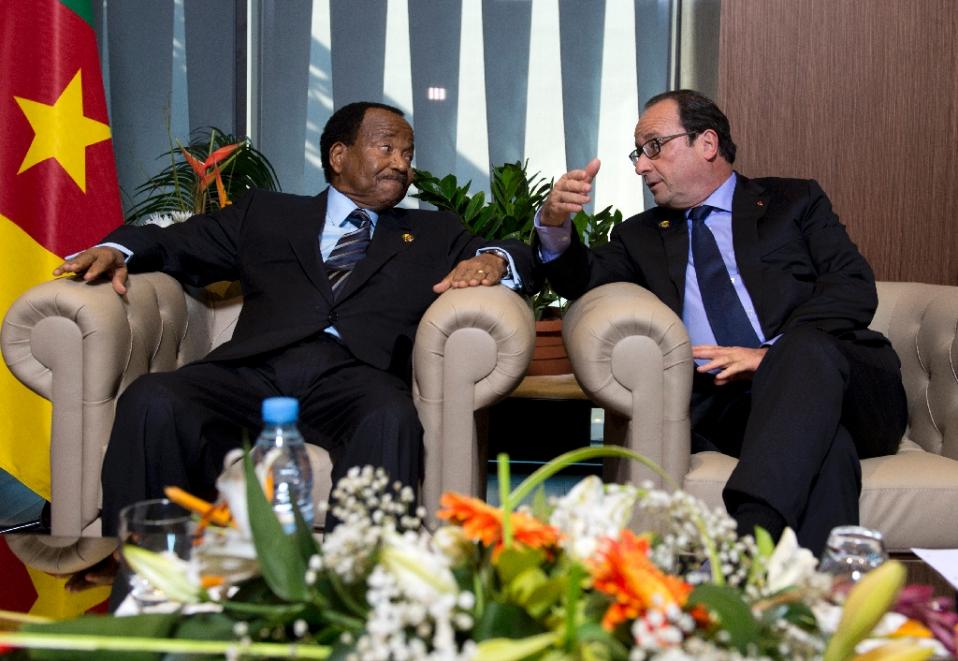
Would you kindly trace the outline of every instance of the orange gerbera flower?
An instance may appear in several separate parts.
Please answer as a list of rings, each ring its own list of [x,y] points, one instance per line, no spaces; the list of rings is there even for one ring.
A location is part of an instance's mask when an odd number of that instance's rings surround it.
[[[437,518],[459,524],[469,539],[480,542],[486,546],[494,546],[494,557],[502,550],[502,510],[491,506],[479,499],[448,492],[443,494],[440,501],[442,508],[437,514]],[[531,548],[545,548],[557,545],[559,538],[558,530],[540,522],[533,517],[521,512],[512,512],[510,518],[514,541]]]
[[[628,530],[623,530],[618,539],[604,539],[590,565],[593,583],[596,589],[613,597],[616,601],[607,609],[601,625],[611,632],[620,623],[638,617],[650,608],[663,611],[670,605],[684,606],[693,587],[679,578],[663,573],[648,558],[649,540],[638,537]]]

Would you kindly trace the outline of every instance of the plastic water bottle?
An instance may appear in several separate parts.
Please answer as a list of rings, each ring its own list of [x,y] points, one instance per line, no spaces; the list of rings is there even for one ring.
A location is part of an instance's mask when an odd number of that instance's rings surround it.
[[[252,460],[255,466],[268,465],[273,483],[272,507],[285,533],[290,534],[296,531],[294,507],[298,508],[307,525],[311,528],[314,516],[312,500],[312,472],[303,438],[296,426],[299,410],[298,400],[290,397],[272,397],[264,400],[262,406],[263,428],[252,451]]]

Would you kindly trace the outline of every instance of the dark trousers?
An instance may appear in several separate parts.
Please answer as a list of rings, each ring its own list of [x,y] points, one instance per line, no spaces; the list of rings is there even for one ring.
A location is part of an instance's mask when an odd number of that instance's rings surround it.
[[[769,349],[752,381],[715,386],[709,378],[696,375],[692,403],[693,451],[712,449],[740,458],[722,494],[727,509],[742,525],[739,513],[756,505],[773,509],[796,533],[800,544],[820,555],[830,530],[837,525],[858,524],[861,483],[860,459],[896,453],[907,422],[907,407],[898,358],[891,346],[868,345],[838,338],[814,329],[795,329],[785,334]]]
[[[423,458],[422,429],[406,381],[356,360],[342,344],[324,332],[307,341],[248,361],[193,363],[171,372],[146,374],[131,384],[118,401],[115,420],[102,471],[103,506],[102,515],[104,535],[116,535],[119,509],[141,499],[162,497],[164,486],[175,485],[206,499],[215,499],[215,481],[222,469],[226,452],[243,444],[244,431],[252,445],[261,428],[261,401],[270,396],[290,396],[300,399],[299,428],[306,441],[326,448],[332,458],[334,484],[353,466],[371,465],[384,467],[391,477],[415,488],[421,479]]]

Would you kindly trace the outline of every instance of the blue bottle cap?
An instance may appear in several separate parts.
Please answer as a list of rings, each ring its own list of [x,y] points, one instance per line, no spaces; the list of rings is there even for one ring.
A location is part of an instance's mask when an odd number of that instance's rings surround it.
[[[296,422],[298,417],[299,404],[297,398],[285,397],[271,397],[263,400],[262,405],[262,417],[265,423],[272,424],[284,424]]]

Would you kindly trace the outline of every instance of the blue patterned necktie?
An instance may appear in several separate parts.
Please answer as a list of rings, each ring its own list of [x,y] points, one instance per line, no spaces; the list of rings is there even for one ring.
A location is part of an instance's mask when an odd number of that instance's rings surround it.
[[[357,263],[364,258],[371,239],[371,220],[364,210],[356,208],[346,219],[357,228],[342,236],[335,245],[329,256],[325,261],[325,265],[334,297],[341,288]]]
[[[724,346],[758,347],[760,342],[737,294],[713,234],[704,221],[714,208],[708,205],[703,205],[692,209],[689,214],[691,221],[691,239],[693,260],[703,305],[717,344]]]

